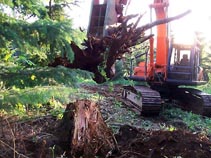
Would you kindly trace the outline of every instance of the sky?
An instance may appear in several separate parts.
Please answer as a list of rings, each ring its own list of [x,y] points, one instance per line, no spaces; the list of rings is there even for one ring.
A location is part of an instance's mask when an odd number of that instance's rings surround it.
[[[190,14],[174,22],[172,22],[172,31],[173,31],[181,38],[186,39],[187,37],[191,37],[192,34],[193,36],[193,32],[198,31],[202,32],[207,39],[210,40],[211,40],[211,18],[210,5],[210,1],[208,0],[171,0],[170,7],[171,15],[177,14],[185,10],[191,9],[192,11]],[[174,6],[179,6],[175,8],[174,7]]]
[[[169,17],[177,15],[191,9],[192,11],[190,14],[183,18],[170,23],[170,27],[172,31],[173,32],[177,35],[184,39],[193,35],[193,32],[198,30],[202,32],[206,35],[209,40],[211,40],[211,13],[209,10],[210,5],[210,1],[208,0],[169,0],[170,3],[169,8]],[[80,7],[74,7],[71,16],[73,18],[74,26],[77,27],[81,27],[85,29],[89,28],[88,27],[92,0],[80,0],[82,1],[80,5]],[[149,4],[153,2],[153,0],[131,0],[131,3],[128,8],[127,13],[128,14],[135,14],[146,13],[140,22],[140,25],[142,25],[150,22],[150,16],[149,18],[150,13]]]
[[[90,14],[91,8],[91,6],[92,0],[79,0],[81,1],[79,5],[81,6],[76,6],[73,8],[72,9],[72,15],[71,13],[69,14],[70,16],[73,20],[74,27],[81,27],[85,29],[89,28],[88,27]]]

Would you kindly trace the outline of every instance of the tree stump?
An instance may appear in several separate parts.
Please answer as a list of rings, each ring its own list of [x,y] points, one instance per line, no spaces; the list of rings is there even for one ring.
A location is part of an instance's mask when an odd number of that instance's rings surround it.
[[[112,133],[111,129],[109,129],[103,119],[98,106],[95,102],[87,100],[78,100],[74,103],[71,103],[67,105],[62,122],[63,126],[63,130],[67,132],[66,134],[61,134],[63,135],[63,139],[69,139],[70,141],[70,152],[71,156],[69,157],[77,158],[81,157],[85,158],[89,158],[97,156],[102,157],[106,157],[107,154],[111,151],[113,151],[117,149],[117,147],[115,139]]]

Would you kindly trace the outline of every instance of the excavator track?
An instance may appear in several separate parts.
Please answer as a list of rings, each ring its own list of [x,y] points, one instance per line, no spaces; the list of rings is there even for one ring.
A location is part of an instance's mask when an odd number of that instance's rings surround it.
[[[162,104],[161,98],[159,92],[156,91],[149,88],[150,87],[142,86],[124,86],[122,95],[124,99],[126,99],[132,102],[136,108],[137,110],[138,108],[141,113],[141,114],[146,115],[152,115],[159,114],[161,107],[161,102]]]
[[[192,111],[194,113],[207,116],[211,116],[211,94],[208,94],[196,89],[190,88],[175,88],[175,89],[171,91],[173,91],[172,98],[176,103],[177,105],[183,109],[188,111]]]
[[[171,99],[174,104],[184,110],[193,112],[194,113],[206,116],[211,116],[211,94],[208,94],[199,90],[191,88],[172,88],[171,91]],[[159,114],[161,108],[162,100],[159,92],[148,87],[144,86],[133,86],[135,87],[129,86],[124,86],[123,92],[122,94],[123,98],[128,100],[133,103],[133,104],[137,110],[138,109],[143,115],[154,115]]]

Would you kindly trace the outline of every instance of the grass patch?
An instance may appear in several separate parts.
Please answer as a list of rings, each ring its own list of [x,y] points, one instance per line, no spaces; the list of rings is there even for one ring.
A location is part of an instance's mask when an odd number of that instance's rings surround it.
[[[76,89],[58,86],[41,86],[43,87],[25,88],[26,89],[13,88],[9,90],[2,92],[2,96],[0,104],[0,109],[2,109],[1,111],[7,114],[16,115],[21,116],[19,117],[24,117],[28,116],[29,117],[43,115],[50,114],[55,115],[59,115],[63,112],[65,107],[64,106],[65,104],[71,101],[71,95],[75,93],[76,93]]]
[[[80,88],[80,84],[96,84],[93,80],[93,74],[89,72],[77,69],[71,69],[61,66],[55,67],[34,68],[30,68],[24,69],[13,65],[3,66],[1,65],[3,69],[1,74],[0,72],[0,116],[9,114],[10,115],[17,115],[23,117],[31,117],[35,116],[51,114],[56,116],[60,116],[64,111],[65,107],[67,103],[73,102],[77,99],[81,99],[88,98],[94,99],[98,98],[97,94],[91,94]]]
[[[43,87],[26,88],[24,89],[14,88],[10,90],[4,92],[3,95],[2,105],[14,105],[18,103],[25,104],[31,104],[47,103],[52,97],[64,104],[69,102],[70,100],[70,96],[75,93],[76,93],[76,89],[63,86],[41,86]]]
[[[211,136],[211,118],[210,118],[203,116],[195,114],[191,112],[187,112],[182,110],[178,108],[172,107],[168,106],[170,107],[167,107],[162,111],[161,116],[162,116],[166,119],[170,121],[173,120],[180,120],[185,123],[190,131],[195,132],[199,132],[204,133],[210,136]]]
[[[95,93],[95,94],[88,93],[88,92],[81,88],[68,87],[62,86],[37,86],[37,87],[21,89],[19,88],[14,88],[9,90],[3,91],[1,91],[0,106],[0,115],[6,114],[17,115],[21,116],[22,117],[27,117],[51,114],[52,115],[60,117],[63,113],[66,107],[66,104],[73,102],[77,99],[86,99],[97,100],[100,98],[99,94]]]

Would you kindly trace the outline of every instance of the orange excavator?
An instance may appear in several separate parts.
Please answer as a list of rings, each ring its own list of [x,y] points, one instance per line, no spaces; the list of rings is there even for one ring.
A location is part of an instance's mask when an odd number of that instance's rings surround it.
[[[154,41],[153,37],[149,40],[150,45],[149,52],[146,52],[146,58],[144,62],[140,62],[133,70],[133,73],[130,74],[129,78],[135,81],[143,82],[147,82],[149,86],[125,86],[123,92],[123,97],[131,101],[139,109],[141,109],[142,113],[149,114],[149,113],[156,114],[160,113],[161,106],[164,100],[172,101],[184,109],[192,111],[192,112],[204,115],[211,115],[211,95],[193,88],[187,88],[187,86],[203,85],[208,82],[208,78],[202,67],[200,65],[200,56],[201,51],[198,44],[197,40],[192,44],[183,44],[175,43],[174,39],[170,39],[168,33],[168,24],[162,24],[157,26],[156,51],[154,48]],[[118,15],[122,15],[116,11],[116,1],[108,0],[101,5],[100,5],[98,0],[93,0],[93,5],[89,28],[89,33],[91,33],[100,36],[106,35],[106,26],[118,21]],[[154,3],[150,5],[150,11],[155,10],[156,20],[166,19],[167,17],[168,8],[169,4],[168,0],[154,0]],[[128,1],[117,0],[117,4],[126,5]],[[110,20],[107,19],[114,19]]]

